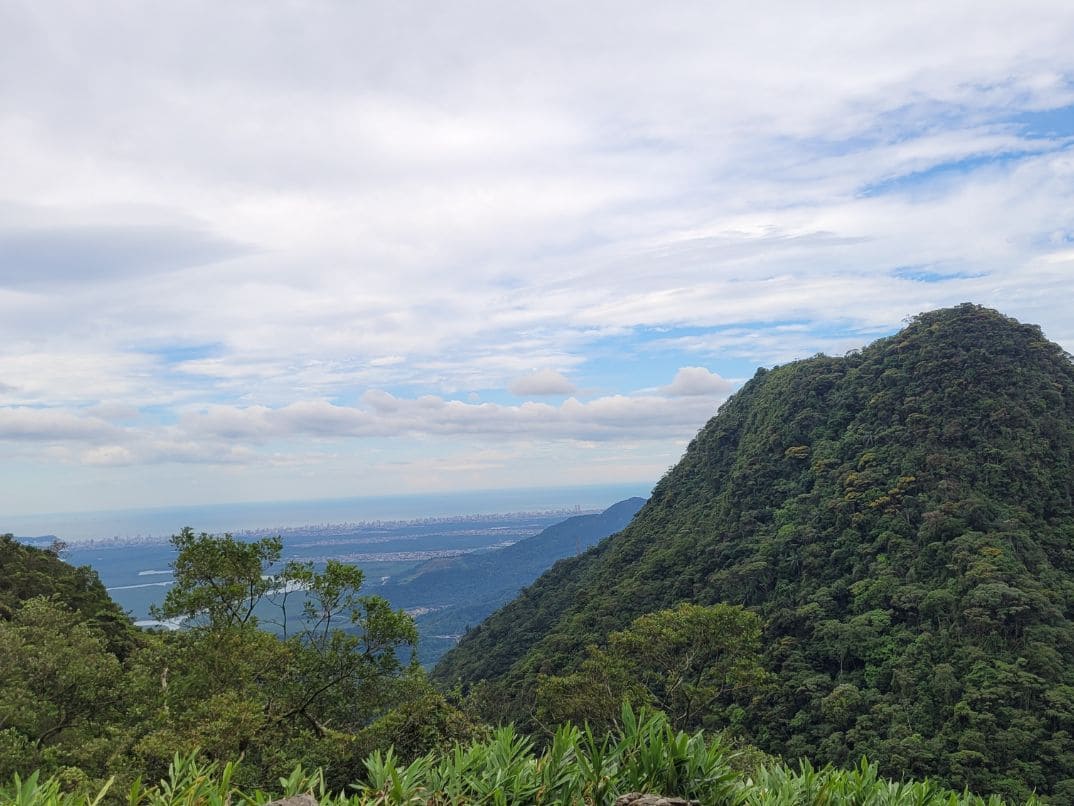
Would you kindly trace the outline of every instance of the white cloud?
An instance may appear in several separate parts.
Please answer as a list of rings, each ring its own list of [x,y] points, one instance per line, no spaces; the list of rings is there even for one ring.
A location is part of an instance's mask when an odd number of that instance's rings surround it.
[[[576,390],[575,385],[565,376],[560,372],[550,369],[543,369],[512,381],[508,390],[514,395],[522,397],[527,396],[548,396],[573,394]]]
[[[690,396],[699,396],[726,395],[731,391],[732,383],[703,367],[683,367],[678,370],[671,384],[661,390],[665,394],[673,397]]]
[[[117,466],[167,463],[226,464],[257,464],[278,446],[319,442],[338,450],[349,441],[404,439],[473,440],[475,444],[520,445],[537,441],[591,444],[610,442],[666,441],[675,444],[690,437],[713,413],[729,392],[731,384],[702,368],[683,368],[662,394],[610,395],[583,401],[571,396],[558,405],[529,401],[514,405],[465,401],[429,395],[405,399],[377,389],[365,393],[359,405],[341,405],[318,399],[300,400],[278,407],[215,404],[186,410],[174,425],[150,425],[131,411],[97,406],[92,410],[125,422],[110,423],[98,417],[67,411],[0,407],[0,440],[65,445],[57,456],[66,462],[97,466]],[[450,461],[460,467],[468,462],[458,456]]]
[[[0,350],[0,377],[5,378],[5,386],[0,391],[0,405],[35,404],[91,403],[101,401],[136,403],[150,397],[159,399],[162,391],[143,388],[142,380],[150,374],[154,360],[147,355],[108,351],[103,348],[87,350],[77,345],[42,350],[26,349],[24,339]]]
[[[0,408],[0,440],[10,441],[69,442],[97,442],[118,436],[121,432],[103,420],[93,417],[78,416],[72,412],[21,407],[7,408]]]
[[[183,415],[179,430],[197,440],[224,440],[263,444],[273,440],[301,437],[328,439],[419,436],[452,437],[467,436],[483,439],[505,439],[604,440],[616,438],[679,439],[692,434],[716,409],[711,386],[704,399],[679,399],[657,395],[614,395],[583,401],[571,396],[558,406],[534,401],[513,405],[466,402],[429,395],[411,399],[398,398],[382,391],[370,392],[362,399],[367,407],[338,405],[322,400],[297,401],[281,408],[216,406]],[[730,390],[726,382],[722,387],[724,397]]]
[[[377,357],[370,360],[370,366],[379,367],[393,366],[405,363],[406,359],[404,356],[394,355]]]
[[[310,8],[201,1],[152,9],[107,2],[88,7],[64,1],[0,7],[0,406],[43,406],[74,420],[22,424],[21,446],[52,432],[56,457],[78,462],[92,430],[109,425],[86,458],[104,468],[185,457],[258,473],[261,463],[309,462],[304,495],[338,467],[290,439],[331,440],[336,432],[386,440],[388,452],[532,428],[544,438],[626,445],[631,426],[665,439],[704,421],[683,390],[720,387],[696,372],[659,387],[678,368],[697,362],[726,377],[742,375],[741,362],[767,363],[857,347],[925,308],[971,300],[1001,307],[1074,349],[1069,313],[1074,161],[1070,126],[1055,135],[1032,115],[1074,103],[1074,11],[1064,2],[945,4],[914,2],[891,9],[813,3],[742,5],[544,2],[414,8],[386,1]],[[495,404],[505,388],[521,396],[579,395],[557,406]],[[105,482],[89,473],[57,495],[92,503]],[[957,278],[932,284],[914,280],[905,267]],[[204,495],[207,488],[184,478],[174,494]],[[644,417],[670,417],[663,438]],[[443,466],[469,467],[462,446]],[[228,450],[228,433],[249,453]]]

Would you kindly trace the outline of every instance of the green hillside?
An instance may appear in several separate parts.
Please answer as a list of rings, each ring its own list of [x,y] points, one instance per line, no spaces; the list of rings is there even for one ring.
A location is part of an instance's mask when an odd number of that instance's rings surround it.
[[[686,602],[742,604],[763,618],[763,662],[772,684],[737,692],[712,706],[705,727],[729,726],[772,753],[849,766],[864,754],[891,777],[930,775],[948,785],[1024,798],[1032,788],[1074,802],[1074,367],[1070,357],[1033,327],[970,304],[921,315],[899,333],[843,358],[818,357],[759,372],[706,425],[627,529],[577,558],[563,561],[469,635],[441,661],[434,674],[444,683],[486,681],[481,696],[508,717],[530,720],[539,679],[579,667],[588,644],[599,643],[640,615]]]
[[[134,629],[129,619],[110,597],[94,570],[88,566],[74,567],[62,561],[56,552],[24,545],[8,534],[0,536],[0,621],[11,620],[24,603],[34,597],[52,597],[60,601],[93,628],[100,631],[108,641],[109,649],[122,657],[129,651],[133,642]]]
[[[404,578],[379,587],[376,591],[395,607],[408,608],[428,607],[432,611],[415,617],[421,637],[421,658],[423,663],[432,663],[453,644],[454,639],[447,636],[459,635],[511,600],[517,593],[560,559],[574,555],[625,527],[645,502],[642,498],[631,498],[617,503],[599,513],[574,516],[549,527],[537,534],[500,549],[449,558],[438,558],[421,564]]]

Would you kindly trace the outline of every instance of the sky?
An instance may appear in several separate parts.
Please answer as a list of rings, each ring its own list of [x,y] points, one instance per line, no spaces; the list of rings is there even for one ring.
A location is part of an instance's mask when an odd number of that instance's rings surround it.
[[[859,348],[922,311],[972,300],[1031,323],[1074,353],[1074,5],[1063,2],[746,3],[556,2],[84,2],[8,0],[0,3],[0,508],[10,515],[133,507],[655,481],[678,460],[690,438],[758,367]]]

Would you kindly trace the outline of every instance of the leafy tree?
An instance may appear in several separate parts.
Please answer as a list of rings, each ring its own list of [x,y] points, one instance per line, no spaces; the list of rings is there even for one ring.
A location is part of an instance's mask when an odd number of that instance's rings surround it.
[[[291,562],[279,567],[283,541],[277,537],[246,543],[229,535],[214,536],[185,529],[171,540],[177,551],[174,583],[158,613],[161,617],[181,619],[186,628],[164,639],[137,657],[132,673],[147,707],[144,735],[132,750],[143,767],[159,771],[176,750],[198,747],[213,758],[229,758],[241,754],[261,761],[265,768],[282,769],[299,757],[334,759],[344,735],[368,725],[404,696],[408,681],[400,652],[415,645],[417,637],[412,619],[379,597],[360,595],[363,573],[353,566],[330,560],[321,572],[309,564]],[[278,607],[280,636],[258,629],[274,606]]]
[[[383,716],[355,734],[350,754],[352,760],[349,772],[351,780],[359,779],[364,771],[362,763],[372,752],[392,746],[396,758],[405,763],[434,751],[448,752],[457,744],[464,744],[488,735],[489,729],[426,682],[420,675],[408,695]]]
[[[109,650],[123,659],[137,643],[137,632],[126,615],[110,598],[94,570],[88,566],[72,567],[60,559],[57,552],[24,545],[14,539],[11,534],[0,535],[0,620],[9,619],[27,602],[37,597],[55,597],[67,608],[77,613],[80,620],[88,620],[104,635]]]
[[[654,701],[654,695],[638,679],[637,669],[627,659],[592,644],[586,649],[586,657],[577,671],[559,675],[542,675],[538,678],[535,699],[536,722],[545,734],[552,734],[556,726],[568,722],[587,725],[598,734],[607,734],[618,726],[622,705],[639,706],[648,705]],[[482,711],[487,711],[487,701],[491,698],[500,699],[500,690],[494,689],[490,692],[478,688],[471,695]]]
[[[157,615],[183,622],[178,631],[135,631],[115,607],[91,570],[70,568],[53,554],[0,537],[0,778],[39,770],[64,789],[91,789],[115,775],[115,791],[166,775],[178,752],[222,761],[243,758],[243,765],[232,770],[234,783],[246,787],[265,786],[300,763],[323,765],[325,779],[341,787],[353,781],[344,777],[365,770],[357,754],[399,743],[402,751],[417,754],[477,735],[481,727],[429,687],[420,668],[409,662],[417,638],[412,620],[379,597],[361,595],[362,571],[334,560],[321,569],[302,563],[281,563],[282,543],[278,537],[246,543],[227,535],[216,537],[186,529],[174,537],[176,583]],[[273,626],[273,604],[279,607],[278,633],[259,629]]]
[[[320,736],[324,735],[323,722],[353,727],[362,725],[369,713],[378,711],[388,703],[393,692],[389,682],[398,678],[403,669],[398,649],[416,646],[417,634],[412,618],[402,611],[395,611],[382,597],[358,595],[364,576],[359,569],[331,559],[323,572],[315,572],[310,565],[290,564],[280,578],[287,586],[298,585],[305,592],[300,629],[287,639],[295,660],[280,683],[281,702],[275,722],[301,718]]]
[[[10,621],[0,621],[0,736],[0,750],[7,744],[7,752],[0,754],[0,770],[6,775],[18,770],[5,765],[49,761],[50,765],[79,764],[98,766],[103,726],[120,714],[124,699],[121,662],[108,650],[106,638],[95,626],[53,600],[37,597],[25,602]]]
[[[675,608],[641,616],[626,630],[609,635],[609,653],[633,666],[640,680],[652,694],[654,703],[670,717],[672,724],[682,729],[694,728],[700,724],[703,716],[714,711],[718,702],[759,686],[765,680],[760,664],[761,621],[755,614],[735,606],[723,605],[703,606],[684,603]]]
[[[727,705],[758,688],[766,679],[760,664],[760,618],[740,607],[724,605],[702,606],[685,603],[677,607],[638,617],[627,629],[609,634],[606,650],[591,646],[579,672],[561,676],[544,676],[539,680],[537,699],[538,717],[545,725],[570,720],[588,723],[601,731],[612,728],[618,717],[623,702],[654,705],[669,716],[672,724],[680,729],[697,728],[706,719],[716,727],[726,727],[726,722],[715,716],[720,702]]]
[[[279,561],[282,550],[282,538],[270,537],[252,542],[237,541],[230,534],[219,537],[203,532],[196,535],[190,527],[185,527],[170,540],[178,555],[173,562],[174,585],[170,588],[162,605],[154,610],[155,617],[166,619],[183,619],[192,624],[201,624],[216,630],[257,624],[255,610],[263,598],[280,587],[279,582],[266,572]]]

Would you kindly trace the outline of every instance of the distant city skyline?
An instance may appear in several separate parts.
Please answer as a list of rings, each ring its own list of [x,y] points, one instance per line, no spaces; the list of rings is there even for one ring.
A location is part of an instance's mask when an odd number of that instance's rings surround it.
[[[631,497],[648,497],[652,485],[620,484],[577,487],[551,487],[302,500],[274,500],[266,502],[231,502],[214,504],[12,515],[5,512],[3,529],[23,538],[57,538],[74,543],[95,542],[110,543],[163,543],[185,526],[216,534],[228,532],[241,536],[280,534],[286,537],[296,531],[333,533],[376,524],[429,524],[470,519],[478,523],[488,518],[541,514],[565,515],[603,510],[615,503]]]
[[[1062,2],[876,5],[648,3],[286,4],[195,2],[167,5],[55,2],[0,6],[0,511],[10,517],[50,512],[495,489],[656,482],[723,401],[761,366],[862,347],[921,311],[972,300],[1042,327],[1046,335],[1074,353],[1074,7]]]

